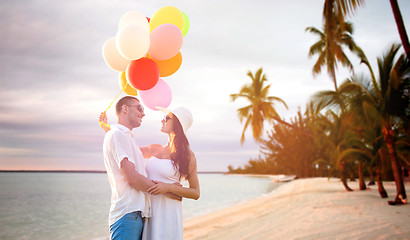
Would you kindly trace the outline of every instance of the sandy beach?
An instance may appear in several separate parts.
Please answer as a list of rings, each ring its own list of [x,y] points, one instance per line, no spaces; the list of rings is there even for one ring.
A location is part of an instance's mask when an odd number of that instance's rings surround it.
[[[358,190],[358,182],[348,182],[354,192],[345,191],[339,179],[315,178],[295,180],[281,187],[272,193],[244,203],[196,218],[190,219],[184,222],[184,240],[203,239],[264,239],[355,239],[410,239],[410,204],[399,206],[389,206],[386,200],[394,200],[396,191],[394,182],[385,182],[384,185],[389,195],[389,199],[381,199],[375,185],[364,191]],[[409,195],[410,184],[406,182],[407,195]]]

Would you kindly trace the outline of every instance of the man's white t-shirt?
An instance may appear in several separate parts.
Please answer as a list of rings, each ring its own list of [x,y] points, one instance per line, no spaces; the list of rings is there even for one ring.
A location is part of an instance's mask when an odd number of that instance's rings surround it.
[[[121,170],[121,161],[125,158],[135,165],[136,172],[146,177],[147,175],[143,156],[136,142],[130,129],[120,124],[112,126],[110,131],[106,133],[103,146],[104,160],[105,165],[112,192],[111,199],[111,205],[109,217],[109,226],[113,224],[126,214],[136,211],[141,211],[143,217],[150,217],[150,205],[149,196],[147,193],[139,191],[133,188],[127,183],[126,179]]]

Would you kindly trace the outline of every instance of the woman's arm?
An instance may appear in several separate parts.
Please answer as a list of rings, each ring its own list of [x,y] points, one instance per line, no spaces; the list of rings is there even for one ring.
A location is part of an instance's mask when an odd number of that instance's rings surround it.
[[[195,199],[195,200],[199,199],[200,195],[200,190],[198,177],[197,172],[197,165],[195,155],[192,153],[190,161],[189,170],[188,180],[189,184],[189,188],[184,187],[166,183],[155,181],[154,182],[158,184],[156,184],[147,189],[147,191],[151,194],[163,194],[169,192],[170,192],[185,198]]]
[[[106,112],[101,112],[100,116],[99,117],[99,124],[102,129],[106,132],[107,132],[111,129],[109,124],[107,124],[107,117]]]

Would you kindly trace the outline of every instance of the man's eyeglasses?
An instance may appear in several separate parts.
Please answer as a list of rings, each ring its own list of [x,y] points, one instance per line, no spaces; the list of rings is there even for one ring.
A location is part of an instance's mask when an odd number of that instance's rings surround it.
[[[141,105],[126,105],[129,106],[133,106],[137,107],[137,110],[141,112],[144,112],[144,107]]]

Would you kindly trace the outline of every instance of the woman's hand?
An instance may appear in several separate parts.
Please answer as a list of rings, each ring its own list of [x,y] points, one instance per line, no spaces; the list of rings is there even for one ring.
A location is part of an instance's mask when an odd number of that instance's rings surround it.
[[[165,183],[159,181],[151,180],[156,184],[148,188],[147,191],[149,193],[155,195],[168,193],[170,189],[171,184]]]

